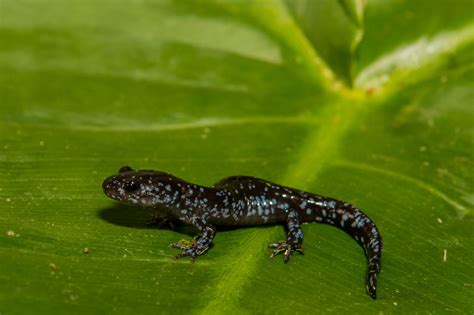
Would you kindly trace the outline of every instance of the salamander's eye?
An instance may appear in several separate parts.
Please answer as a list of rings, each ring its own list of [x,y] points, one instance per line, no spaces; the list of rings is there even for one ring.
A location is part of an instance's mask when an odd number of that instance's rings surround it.
[[[125,183],[124,188],[128,193],[132,193],[138,191],[140,189],[140,185],[137,183],[132,181],[130,182]]]
[[[119,173],[121,173],[133,171],[133,169],[129,166],[124,166],[119,169]]]

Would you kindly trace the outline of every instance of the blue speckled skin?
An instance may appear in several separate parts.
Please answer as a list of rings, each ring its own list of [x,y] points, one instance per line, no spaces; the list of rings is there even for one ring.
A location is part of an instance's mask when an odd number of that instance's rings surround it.
[[[107,196],[119,201],[158,209],[162,216],[191,224],[201,231],[202,235],[192,241],[182,241],[169,246],[183,250],[176,258],[188,256],[194,259],[208,250],[216,233],[215,226],[238,226],[286,223],[288,230],[288,239],[269,245],[273,250],[271,257],[284,252],[284,260],[288,261],[294,251],[302,251],[303,234],[299,224],[307,222],[318,222],[330,224],[340,228],[348,233],[364,248],[368,261],[367,290],[372,299],[376,297],[377,276],[380,270],[380,263],[382,252],[382,239],[375,224],[361,211],[354,206],[345,202],[282,186],[257,178],[245,176],[237,176],[225,178],[211,187],[202,186],[190,183],[164,172],[145,170],[136,171],[126,165],[120,169],[118,174],[107,178],[103,183],[103,190]]]

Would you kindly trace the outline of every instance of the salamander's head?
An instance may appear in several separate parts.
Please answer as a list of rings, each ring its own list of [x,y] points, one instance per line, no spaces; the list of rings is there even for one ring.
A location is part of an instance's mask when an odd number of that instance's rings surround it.
[[[170,197],[176,189],[176,185],[179,179],[165,172],[146,170],[135,170],[128,166],[124,166],[120,169],[118,174],[108,177],[104,181],[102,185],[103,190],[106,195],[111,198],[119,201],[131,204],[137,204],[145,206],[154,206],[165,205],[170,201]]]

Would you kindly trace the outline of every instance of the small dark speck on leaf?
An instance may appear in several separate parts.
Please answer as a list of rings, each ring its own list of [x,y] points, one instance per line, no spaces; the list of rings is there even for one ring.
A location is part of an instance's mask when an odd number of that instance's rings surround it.
[[[376,92],[376,88],[371,86],[369,87],[367,87],[365,91],[367,96],[371,96],[372,95]]]

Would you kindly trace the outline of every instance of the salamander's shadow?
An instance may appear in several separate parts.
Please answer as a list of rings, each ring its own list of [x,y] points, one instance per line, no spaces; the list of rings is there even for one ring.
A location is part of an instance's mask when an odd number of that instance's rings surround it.
[[[101,219],[115,225],[132,228],[147,229],[163,229],[172,230],[181,233],[191,235],[195,235],[199,233],[197,229],[190,225],[184,224],[174,219],[170,224],[157,224],[156,214],[151,213],[149,208],[142,207],[117,203],[115,205],[99,210],[98,215]],[[220,231],[232,230],[236,227],[226,227],[220,226],[216,228]]]
[[[151,219],[150,213],[148,212],[144,208],[140,207],[131,206],[118,203],[114,205],[106,208],[101,209],[98,214],[99,217],[104,220],[115,225],[134,228],[150,228],[149,222]]]
[[[182,233],[189,234],[196,233],[196,230],[179,222],[171,221],[172,225],[160,224],[157,222],[156,215],[150,212],[150,209],[138,206],[129,205],[117,203],[115,205],[102,209],[98,212],[98,216],[102,219],[112,224],[125,227],[144,229],[165,229],[178,231]]]

